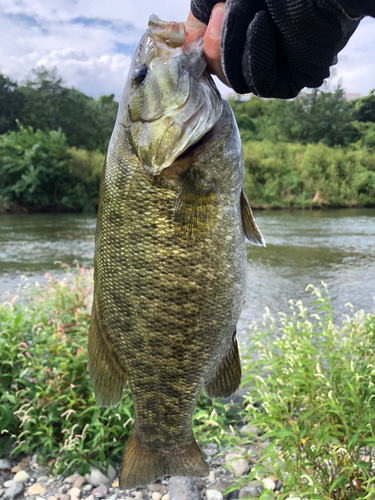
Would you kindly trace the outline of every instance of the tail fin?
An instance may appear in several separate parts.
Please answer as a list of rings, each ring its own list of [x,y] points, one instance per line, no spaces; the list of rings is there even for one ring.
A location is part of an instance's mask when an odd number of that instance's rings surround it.
[[[201,452],[195,440],[186,446],[181,448],[169,449],[157,449],[145,446],[138,439],[133,429],[126,446],[121,467],[119,484],[121,489],[129,489],[146,485],[151,483],[166,476],[204,476],[208,475],[208,469]]]

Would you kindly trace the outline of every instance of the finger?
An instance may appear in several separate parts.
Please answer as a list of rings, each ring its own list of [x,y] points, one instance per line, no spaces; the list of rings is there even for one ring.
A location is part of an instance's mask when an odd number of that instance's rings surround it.
[[[208,68],[210,72],[218,76],[223,83],[229,86],[222,69],[221,61],[220,42],[221,32],[224,16],[224,3],[220,2],[214,6],[204,38],[204,51],[208,64]]]

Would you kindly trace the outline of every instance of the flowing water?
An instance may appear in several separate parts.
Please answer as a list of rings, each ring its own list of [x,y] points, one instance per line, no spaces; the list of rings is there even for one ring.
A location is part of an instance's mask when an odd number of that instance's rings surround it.
[[[275,314],[279,311],[288,312],[288,299],[303,300],[306,304],[312,301],[311,292],[304,290],[308,284],[320,285],[322,280],[328,285],[337,322],[341,322],[346,303],[350,302],[356,310],[363,309],[368,312],[374,308],[375,284],[375,209],[347,209],[326,211],[272,211],[256,212],[255,216],[267,244],[265,249],[248,245],[248,286],[246,302],[238,327],[239,332],[245,329],[251,321],[261,321],[267,307]],[[94,246],[95,216],[91,214],[37,214],[33,215],[0,215],[0,296],[8,290],[14,293],[24,274],[32,281],[43,282],[45,272],[52,272],[60,277],[63,273],[54,261],[60,261],[71,265],[75,260],[88,266],[92,265]]]

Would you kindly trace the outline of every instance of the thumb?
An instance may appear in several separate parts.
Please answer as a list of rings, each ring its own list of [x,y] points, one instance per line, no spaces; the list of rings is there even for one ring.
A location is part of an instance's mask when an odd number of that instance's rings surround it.
[[[221,2],[216,4],[212,10],[211,15],[204,39],[204,51],[208,64],[208,68],[210,72],[218,76],[222,82],[229,86],[222,69],[221,62],[220,42],[221,32],[224,16],[224,3]]]

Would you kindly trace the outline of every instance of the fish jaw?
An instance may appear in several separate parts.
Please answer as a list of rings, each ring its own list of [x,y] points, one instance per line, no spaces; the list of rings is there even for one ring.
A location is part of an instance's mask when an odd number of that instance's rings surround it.
[[[138,47],[132,62],[120,107],[118,121],[127,131],[133,150],[144,168],[152,175],[158,175],[172,164],[186,150],[201,139],[215,124],[222,114],[222,102],[220,94],[206,69],[206,62],[203,51],[203,39],[206,26],[199,22],[169,23],[161,21],[155,16],[151,16],[149,26]],[[140,79],[135,80],[140,71],[146,74],[142,83],[137,83]]]

